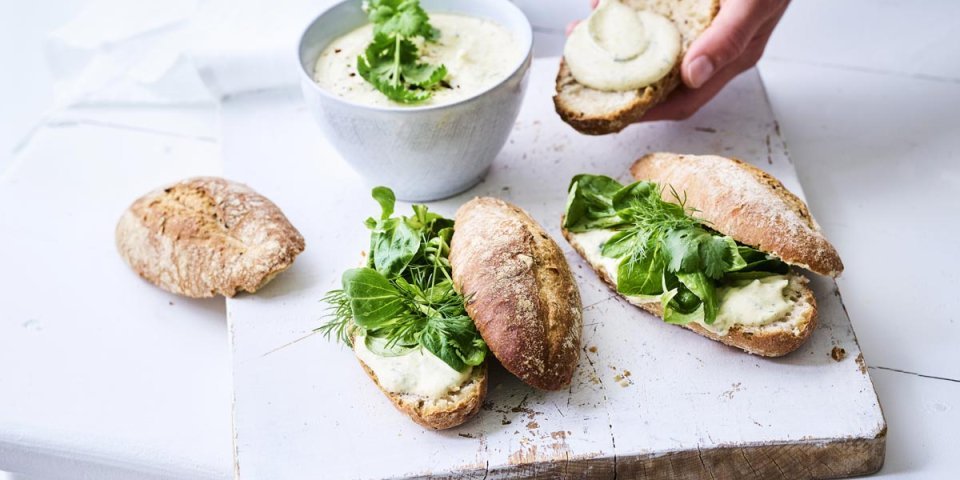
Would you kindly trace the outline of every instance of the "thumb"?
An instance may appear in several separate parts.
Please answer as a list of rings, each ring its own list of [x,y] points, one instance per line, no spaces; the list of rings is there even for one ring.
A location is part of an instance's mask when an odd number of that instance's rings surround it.
[[[698,88],[704,84],[718,71],[735,60],[743,53],[758,30],[771,15],[776,12],[777,8],[770,8],[769,2],[754,0],[726,0],[722,5],[718,14],[711,24],[693,43],[684,57],[681,67],[681,72],[684,83],[691,88]]]

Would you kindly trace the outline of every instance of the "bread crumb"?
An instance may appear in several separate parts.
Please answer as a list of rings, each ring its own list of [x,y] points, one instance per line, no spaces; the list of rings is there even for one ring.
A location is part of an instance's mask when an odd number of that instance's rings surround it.
[[[596,346],[590,346],[588,349],[588,351],[592,353],[596,353],[598,350]]]
[[[539,424],[533,420],[526,425],[527,429],[529,429],[531,430],[539,428]]]
[[[838,362],[842,361],[846,357],[846,352],[844,348],[838,347],[833,347],[830,353],[830,357],[834,360]]]

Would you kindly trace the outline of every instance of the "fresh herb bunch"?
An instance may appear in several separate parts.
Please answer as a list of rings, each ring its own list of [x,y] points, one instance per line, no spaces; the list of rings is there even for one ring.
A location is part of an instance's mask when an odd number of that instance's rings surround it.
[[[570,185],[564,227],[574,233],[601,229],[616,230],[615,234],[601,246],[601,255],[619,260],[617,275],[617,291],[625,295],[658,297],[663,307],[665,322],[682,324],[697,320],[711,325],[715,320],[720,306],[716,288],[736,281],[788,273],[789,267],[777,258],[741,244],[711,229],[707,223],[694,217],[696,211],[685,206],[685,198],[671,188],[674,203],[662,200],[661,189],[656,183],[643,181],[624,186],[610,177],[583,174],[574,177]]]
[[[372,230],[367,267],[348,270],[342,275],[342,289],[330,291],[323,299],[329,306],[329,319],[319,330],[328,336],[333,335],[349,345],[353,335],[363,336],[367,347],[375,353],[385,356],[401,355],[421,345],[457,371],[483,363],[487,352],[487,347],[465,309],[465,298],[454,289],[448,257],[453,230],[453,221],[431,212],[423,205],[413,205],[414,216],[394,218],[395,194],[385,186],[373,189],[373,198],[380,204],[382,211],[380,219],[368,218],[364,224]]]
[[[432,65],[420,62],[421,53],[414,39],[421,38],[425,41],[435,41],[439,36],[439,31],[430,24],[428,15],[419,4],[419,0],[369,0],[364,7],[373,26],[374,38],[363,54],[357,57],[357,69],[360,76],[393,101],[401,103],[417,103],[429,99],[432,94],[431,88],[440,83],[448,75],[444,65]]]

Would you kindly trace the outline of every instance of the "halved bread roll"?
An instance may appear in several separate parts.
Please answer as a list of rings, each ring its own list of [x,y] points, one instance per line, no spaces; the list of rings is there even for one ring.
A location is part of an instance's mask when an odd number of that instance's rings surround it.
[[[702,156],[653,153],[638,159],[630,169],[635,179],[654,181],[662,187],[664,200],[674,200],[670,187],[685,197],[686,206],[695,210],[697,218],[706,221],[709,227],[743,244],[778,257],[787,264],[805,268],[824,275],[838,276],[844,267],[835,249],[825,238],[802,201],[784,188],[780,182],[765,172],[739,160],[715,156]],[[788,281],[783,293],[793,304],[783,318],[760,326],[733,324],[725,333],[695,322],[686,323],[682,326],[709,338],[754,354],[772,357],[785,355],[799,348],[813,332],[817,323],[817,303],[806,278],[794,269],[786,275]],[[589,250],[596,246],[585,243],[580,235],[564,229],[564,236],[607,284],[617,292],[616,272]],[[659,300],[625,297],[632,303],[657,316],[664,316]]]
[[[547,390],[557,390],[569,386],[579,357],[582,322],[582,307],[579,291],[562,251],[540,226],[523,210],[502,200],[484,197],[474,199],[462,206],[456,214],[456,229],[452,240],[450,258],[454,283],[467,300],[467,310],[490,349],[506,369],[531,386]]]
[[[486,362],[474,368],[467,380],[444,396],[436,398],[407,393],[398,393],[390,391],[382,385],[375,372],[357,354],[357,359],[364,371],[399,411],[405,414],[418,424],[424,427],[436,430],[449,429],[463,424],[478,413],[486,396],[488,375]],[[355,354],[358,347],[358,337],[354,337],[353,342]]]
[[[230,297],[241,291],[254,292],[291,266],[296,256],[304,250],[304,239],[273,202],[244,185],[217,177],[195,177],[151,192],[136,200],[121,216],[115,231],[117,249],[126,262],[142,277],[165,290],[190,297],[211,297],[218,294]]]
[[[565,63],[561,61],[556,81],[556,94],[553,98],[556,110],[563,120],[582,133],[593,135],[601,135],[619,132],[631,123],[638,122],[648,110],[665,99],[680,83],[680,62],[693,41],[708,27],[719,10],[719,0],[624,0],[624,3],[638,10],[648,10],[672,20],[681,34],[681,47],[680,54],[672,70],[658,81],[641,89],[621,92],[597,90],[578,83]]]

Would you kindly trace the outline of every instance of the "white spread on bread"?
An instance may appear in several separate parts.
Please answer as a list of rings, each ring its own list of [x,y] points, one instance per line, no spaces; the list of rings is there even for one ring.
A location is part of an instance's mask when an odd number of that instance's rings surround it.
[[[576,26],[567,40],[564,51],[564,59],[576,81],[591,88],[607,91],[624,91],[635,90],[657,82],[672,70],[679,58],[681,47],[681,35],[676,25],[669,19],[654,12],[634,9],[616,0],[602,0],[589,18]]]
[[[720,302],[717,316],[713,324],[707,327],[713,331],[725,334],[731,326],[739,324],[745,326],[763,326],[779,320],[785,317],[793,307],[794,301],[785,297],[784,293],[788,285],[789,281],[785,275],[773,275],[768,277],[738,282],[731,286],[718,288],[717,294]]]
[[[461,373],[455,370],[442,360],[422,347],[418,347],[404,354],[395,356],[384,356],[376,354],[368,348],[364,337],[356,337],[354,349],[356,356],[369,368],[374,372],[381,387],[391,393],[404,394],[411,394],[434,399],[444,397],[465,383],[472,373],[472,367],[467,367]]]
[[[508,76],[520,60],[523,53],[515,38],[506,28],[490,20],[454,14],[430,13],[430,23],[441,32],[437,41],[425,42],[417,39],[422,53],[422,61],[434,65],[444,64],[448,72],[446,81],[451,88],[441,87],[436,89],[430,99],[415,106],[448,104],[464,99],[492,87]],[[314,80],[323,88],[352,102],[377,106],[404,106],[390,100],[359,75],[356,70],[356,58],[363,53],[373,37],[373,27],[369,24],[358,28],[336,39],[327,46],[318,57],[314,70]]]
[[[730,286],[718,288],[719,311],[714,323],[708,325],[701,320],[694,320],[701,326],[719,335],[726,335],[732,326],[758,327],[771,324],[785,318],[796,303],[786,294],[789,281],[784,275],[774,275],[755,280],[738,282]],[[620,259],[606,257],[601,254],[601,248],[616,232],[612,230],[597,229],[581,233],[570,233],[570,242],[582,251],[586,260],[615,284]],[[624,296],[629,302],[638,305],[660,302],[659,297],[654,295],[644,296]]]

